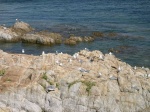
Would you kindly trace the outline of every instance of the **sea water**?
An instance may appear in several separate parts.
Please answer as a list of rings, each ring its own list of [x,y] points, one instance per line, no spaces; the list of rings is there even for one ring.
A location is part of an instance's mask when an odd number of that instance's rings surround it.
[[[81,50],[82,49],[87,48],[90,50],[99,50],[105,53],[109,53],[110,48],[118,48],[121,46],[126,46],[127,48],[122,51],[118,53],[114,53],[117,57],[130,64],[133,66],[141,66],[150,67],[150,0],[0,0],[0,24],[6,24],[7,27],[11,26],[15,23],[15,19],[17,18],[22,21],[29,23],[33,27],[38,30],[47,30],[51,32],[55,32],[60,33],[64,36],[68,36],[69,34],[73,34],[81,36],[88,36],[92,34],[92,32],[98,31],[106,33],[114,32],[120,35],[117,39],[108,38],[102,39],[98,39],[91,43],[81,43],[74,46],[67,46],[63,44],[55,46],[46,46],[33,44],[17,43],[0,43],[0,49],[1,49],[7,52],[21,53],[21,49],[25,49],[25,53],[29,54],[38,55],[44,51],[47,53],[57,51],[72,54]]]

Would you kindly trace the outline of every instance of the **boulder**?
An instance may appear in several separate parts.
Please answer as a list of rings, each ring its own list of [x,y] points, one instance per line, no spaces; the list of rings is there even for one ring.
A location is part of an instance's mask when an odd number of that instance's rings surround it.
[[[47,33],[42,32],[38,32],[34,34],[26,34],[23,36],[22,36],[21,40],[22,38],[22,42],[30,43],[34,43],[39,44],[48,45],[61,44],[62,40],[62,36],[61,35],[56,33],[52,33],[46,32]]]

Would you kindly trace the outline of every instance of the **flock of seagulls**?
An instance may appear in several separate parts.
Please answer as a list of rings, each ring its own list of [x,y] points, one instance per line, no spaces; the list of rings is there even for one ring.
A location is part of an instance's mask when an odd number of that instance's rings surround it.
[[[80,72],[89,73],[90,70],[87,70],[83,68],[79,67],[78,69]],[[63,66],[63,62],[62,64],[59,60],[57,60],[54,62],[60,66]],[[109,78],[111,80],[117,80],[117,77],[111,75]],[[74,59],[77,59],[79,55],[79,53],[75,53],[73,56]],[[99,78],[103,75],[101,74],[103,73],[99,72],[97,77]],[[118,70],[119,73],[122,69],[123,70],[120,65],[117,70]],[[72,63],[73,60],[71,58],[67,61],[71,63]],[[104,56],[100,55],[99,57],[100,59],[104,59]],[[83,61],[83,60],[80,59],[78,60],[82,65]],[[25,51],[23,48],[22,51],[23,55],[25,52]],[[46,52],[42,51],[42,55],[46,54],[44,53]],[[150,77],[150,74],[147,74],[147,77]],[[56,51],[56,55],[58,55],[58,51]],[[135,70],[138,68],[135,66],[134,69]],[[144,66],[140,67],[143,69],[144,69]],[[112,55],[111,51],[109,54],[110,55]],[[88,50],[86,47],[85,50]],[[62,54],[63,54],[63,52],[59,53]]]

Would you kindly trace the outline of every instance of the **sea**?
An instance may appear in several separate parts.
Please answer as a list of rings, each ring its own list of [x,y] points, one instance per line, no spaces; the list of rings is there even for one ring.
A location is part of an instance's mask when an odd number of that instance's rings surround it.
[[[44,51],[47,53],[55,53],[55,51],[72,54],[81,50],[87,48],[91,51],[95,50],[99,50],[105,53],[109,53],[112,49],[116,49],[120,52],[112,52],[116,57],[129,64],[132,66],[137,66],[142,67],[142,66],[150,68],[150,0],[0,0],[0,25],[4,24],[8,27],[12,26],[16,22],[16,18],[20,20],[28,23],[38,31],[46,30],[52,32],[60,33],[64,36],[68,37],[68,35],[73,34],[77,36],[90,36],[93,32],[114,33],[118,35],[116,38],[109,37],[109,35],[101,39],[97,39],[93,42],[87,43],[80,43],[74,46],[68,46],[63,44],[54,46],[47,46],[35,44],[23,43],[0,43],[0,49],[7,52],[16,53],[21,53],[21,49],[25,49],[25,54],[40,55]]]

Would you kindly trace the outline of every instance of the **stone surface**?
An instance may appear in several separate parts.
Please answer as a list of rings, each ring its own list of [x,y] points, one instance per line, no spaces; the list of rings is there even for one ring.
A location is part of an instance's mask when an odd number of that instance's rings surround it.
[[[42,111],[49,112],[149,112],[150,102],[150,77],[148,77],[150,70],[149,68],[145,68],[137,67],[137,69],[124,62],[121,61],[113,55],[108,54],[104,54],[99,51],[90,51],[86,49],[79,52],[75,54],[76,58],[73,56],[67,54],[59,53],[57,55],[51,53],[38,56],[34,56],[23,54],[11,54],[4,52],[0,49],[0,112],[44,112]],[[55,87],[54,91],[46,91],[46,88],[51,85]],[[89,72],[82,72],[80,68],[87,70]],[[110,77],[115,77],[115,80],[111,80]],[[59,64],[62,63],[62,65]]]

